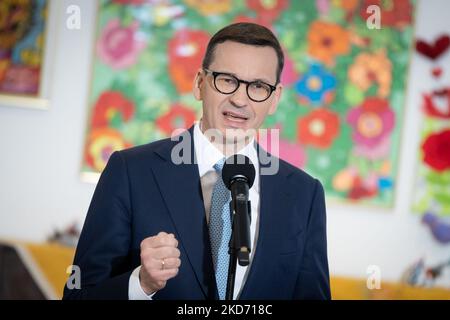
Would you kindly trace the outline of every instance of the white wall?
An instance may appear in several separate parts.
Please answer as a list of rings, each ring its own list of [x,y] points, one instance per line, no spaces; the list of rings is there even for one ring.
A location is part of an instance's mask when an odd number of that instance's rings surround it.
[[[86,104],[88,91],[96,9],[95,0],[63,0],[52,18],[56,20],[57,28],[53,61],[53,81],[50,87],[51,108],[47,111],[6,107],[0,107],[0,238],[9,238],[42,241],[56,228],[62,228],[71,222],[84,219],[95,186],[80,181],[80,169],[87,114]],[[414,53],[412,62],[405,114],[396,203],[392,210],[381,210],[347,206],[328,206],[328,234],[330,269],[333,274],[365,277],[367,265],[379,265],[384,280],[397,280],[404,269],[419,258],[424,256],[429,264],[450,258],[450,245],[444,246],[434,241],[429,231],[420,222],[420,217],[412,213],[410,208],[419,140],[421,92],[430,88],[429,62]],[[442,32],[450,33],[450,21],[446,15],[450,10],[450,0],[426,0],[419,5],[416,32],[417,36],[429,39]],[[82,16],[81,30],[70,30],[65,27],[66,7],[72,4],[80,5]],[[445,82],[450,85],[450,52],[444,57],[446,69]],[[450,287],[450,275],[447,274],[442,284]]]
[[[57,30],[52,30],[56,38],[52,64],[53,74],[53,81],[50,87],[51,103],[49,111],[0,107],[0,237],[7,237],[34,240],[44,240],[56,227],[61,228],[78,219],[83,219],[95,186],[83,183],[79,180],[84,134],[87,116],[86,106],[89,80],[89,64],[93,42],[96,6],[94,1],[58,1],[52,0],[52,4],[60,2],[56,14],[52,19],[57,19]],[[75,3],[80,4],[82,16],[81,30],[70,30],[65,27],[66,7]]]

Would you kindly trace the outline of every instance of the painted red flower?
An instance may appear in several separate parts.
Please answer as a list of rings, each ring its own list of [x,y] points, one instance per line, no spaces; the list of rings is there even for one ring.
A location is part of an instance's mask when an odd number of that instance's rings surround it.
[[[187,129],[192,126],[196,118],[196,115],[194,111],[180,104],[174,104],[167,113],[160,117],[156,121],[156,126],[168,136],[172,135],[177,129]]]
[[[247,0],[247,6],[256,12],[260,20],[270,23],[277,19],[283,10],[287,8],[289,4],[289,0]]]
[[[372,11],[367,12],[367,8],[372,5],[378,6],[381,10],[380,14],[381,16],[381,24],[384,26],[394,27],[400,29],[412,23],[412,14],[413,8],[409,0],[392,0],[388,1],[382,0],[364,0],[360,8],[360,15],[365,22],[373,13]]]
[[[127,121],[134,115],[135,107],[133,102],[125,97],[121,92],[115,91],[106,91],[101,94],[96,103],[93,109],[92,123],[92,127],[95,128],[104,127],[109,125],[111,119],[116,116],[117,116],[119,112],[123,122]]]
[[[351,200],[359,200],[365,198],[369,198],[374,197],[377,193],[377,191],[372,191],[366,188],[365,186],[361,185],[357,185],[352,188],[347,195],[347,197]]]
[[[264,26],[269,29],[273,32],[273,27],[270,21],[263,20],[258,16],[255,18],[244,15],[239,15],[234,18],[233,23],[242,23],[240,22],[247,23],[253,23],[258,24]]]
[[[310,144],[318,148],[323,149],[330,147],[339,132],[340,126],[340,121],[337,114],[324,108],[317,108],[306,116],[298,120],[298,137],[299,141],[305,144]]]
[[[180,29],[168,43],[169,69],[169,73],[173,82],[178,92],[182,94],[191,92],[194,78],[199,67],[201,67],[202,61],[210,36],[205,31],[196,31],[185,29]]]
[[[423,155],[423,159],[425,163],[435,170],[441,172],[450,169],[450,129],[447,129],[440,132],[429,135],[425,140],[422,146]]]

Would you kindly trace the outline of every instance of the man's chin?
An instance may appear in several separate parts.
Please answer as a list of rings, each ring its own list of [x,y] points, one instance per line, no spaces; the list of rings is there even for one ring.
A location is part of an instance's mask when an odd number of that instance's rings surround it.
[[[226,128],[222,134],[224,135],[225,139],[224,138],[225,143],[230,144],[244,143],[245,144],[249,143],[254,136],[256,131],[253,129],[246,129]]]
[[[234,128],[228,127],[226,128],[212,128],[207,130],[204,134],[208,137],[211,142],[215,142],[221,144],[242,144],[240,143],[246,144],[250,142],[254,138],[256,134],[256,129],[248,129]]]

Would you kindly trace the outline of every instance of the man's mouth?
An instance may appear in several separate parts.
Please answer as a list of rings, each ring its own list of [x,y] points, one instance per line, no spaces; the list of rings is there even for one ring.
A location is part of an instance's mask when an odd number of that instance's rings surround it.
[[[226,111],[222,113],[225,117],[227,119],[231,121],[238,122],[244,122],[249,119],[247,116],[234,112]]]

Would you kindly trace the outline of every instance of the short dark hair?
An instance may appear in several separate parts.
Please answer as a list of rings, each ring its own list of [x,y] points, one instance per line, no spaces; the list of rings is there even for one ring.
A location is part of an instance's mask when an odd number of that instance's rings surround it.
[[[262,46],[269,46],[273,48],[277,54],[278,62],[276,77],[277,77],[277,84],[279,83],[284,64],[284,55],[279,42],[271,30],[261,25],[253,23],[246,23],[243,22],[239,23],[234,23],[223,28],[213,35],[208,44],[202,65],[203,68],[208,68],[212,62],[215,48],[217,45],[226,41],[231,41],[249,45]]]

